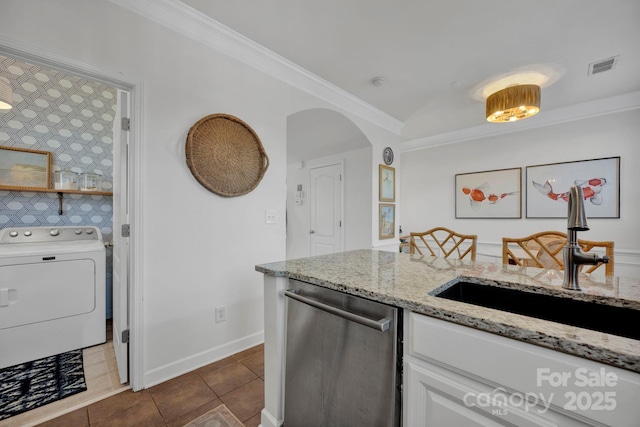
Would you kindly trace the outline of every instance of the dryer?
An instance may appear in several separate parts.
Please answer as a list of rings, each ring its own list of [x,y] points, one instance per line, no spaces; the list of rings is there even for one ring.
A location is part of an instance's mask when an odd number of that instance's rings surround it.
[[[0,229],[0,368],[6,367],[69,351],[106,342],[106,310],[105,305],[106,271],[106,251],[100,230],[94,226],[66,227],[29,227]]]

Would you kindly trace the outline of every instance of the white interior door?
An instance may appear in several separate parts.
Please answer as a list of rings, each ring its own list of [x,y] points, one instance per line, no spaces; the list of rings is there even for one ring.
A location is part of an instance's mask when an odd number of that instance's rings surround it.
[[[310,252],[310,256],[328,254],[343,251],[342,225],[342,164],[337,164],[310,169]]]
[[[129,241],[128,232],[122,232],[129,225],[128,156],[128,149],[129,135],[128,126],[123,126],[123,118],[128,119],[129,115],[129,92],[118,90],[117,114],[114,124],[114,154],[113,179],[114,183],[113,200],[113,235],[114,239],[113,256],[113,341],[120,380],[124,385],[128,380],[128,355],[129,307],[128,303],[129,287]]]

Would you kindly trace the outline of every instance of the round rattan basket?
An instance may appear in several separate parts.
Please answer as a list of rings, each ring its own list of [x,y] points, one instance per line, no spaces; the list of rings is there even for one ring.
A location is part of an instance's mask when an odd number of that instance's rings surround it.
[[[263,177],[269,165],[268,157],[256,133],[245,123],[236,117],[225,114],[214,114],[202,118],[191,127],[186,140],[186,158],[188,167],[195,178],[207,189],[221,196],[228,197],[240,196],[248,193],[255,189]]]

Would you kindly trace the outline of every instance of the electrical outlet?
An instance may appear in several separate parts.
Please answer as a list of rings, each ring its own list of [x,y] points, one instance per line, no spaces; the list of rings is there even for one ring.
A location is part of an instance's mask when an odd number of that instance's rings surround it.
[[[265,223],[268,224],[276,224],[277,222],[277,211],[273,210],[267,210],[265,213]]]
[[[218,323],[226,321],[226,306],[215,307],[215,322]]]

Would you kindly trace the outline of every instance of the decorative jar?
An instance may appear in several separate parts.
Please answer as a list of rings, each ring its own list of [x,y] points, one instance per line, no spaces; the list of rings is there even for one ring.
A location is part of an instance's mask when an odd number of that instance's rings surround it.
[[[80,186],[81,191],[101,191],[102,179],[101,175],[93,173],[84,173],[81,175]]]
[[[67,169],[63,169],[54,172],[54,188],[64,190],[77,190],[79,185],[79,176],[77,173]]]

